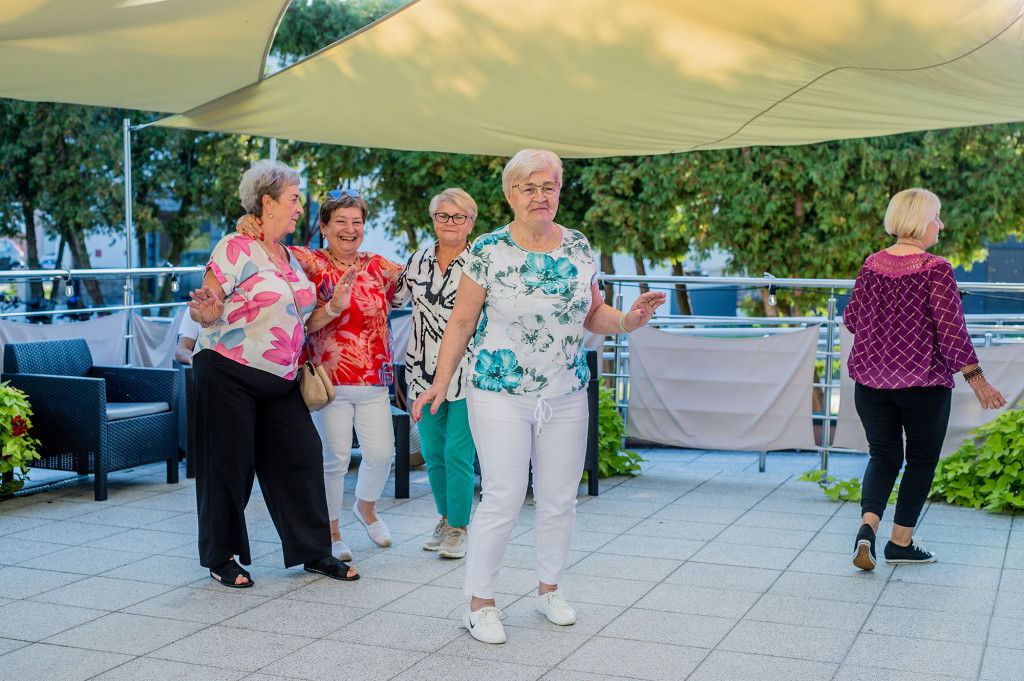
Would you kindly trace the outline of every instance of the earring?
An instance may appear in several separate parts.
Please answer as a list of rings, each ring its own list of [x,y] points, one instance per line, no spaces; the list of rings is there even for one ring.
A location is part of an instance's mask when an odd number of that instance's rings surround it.
[[[273,218],[273,214],[271,212],[268,217],[271,219]]]

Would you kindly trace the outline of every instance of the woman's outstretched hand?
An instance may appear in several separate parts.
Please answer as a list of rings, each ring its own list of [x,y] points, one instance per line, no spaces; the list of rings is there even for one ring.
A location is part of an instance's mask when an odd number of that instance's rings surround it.
[[[202,320],[204,325],[209,325],[222,317],[224,310],[224,303],[209,286],[205,285],[201,289],[196,289],[189,294],[191,299],[187,304],[198,312]]]
[[[644,326],[649,322],[655,310],[667,301],[665,292],[647,292],[638,297],[631,307],[623,321],[625,327],[631,331]]]
[[[351,267],[343,273],[334,287],[332,297],[330,301],[330,307],[336,313],[340,313],[347,309],[350,304],[352,291],[359,269],[355,267]]]

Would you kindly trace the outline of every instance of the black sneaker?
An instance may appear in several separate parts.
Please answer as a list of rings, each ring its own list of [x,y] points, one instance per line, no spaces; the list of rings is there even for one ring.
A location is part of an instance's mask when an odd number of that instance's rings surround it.
[[[863,570],[872,570],[876,567],[875,546],[875,533],[869,524],[864,523],[860,527],[855,542],[855,549],[853,559],[853,564],[857,567]]]
[[[936,556],[932,553],[926,550],[922,544],[915,538],[913,538],[910,546],[905,547],[897,545],[890,541],[886,544],[884,551],[885,560],[889,564],[924,564],[936,562]]]

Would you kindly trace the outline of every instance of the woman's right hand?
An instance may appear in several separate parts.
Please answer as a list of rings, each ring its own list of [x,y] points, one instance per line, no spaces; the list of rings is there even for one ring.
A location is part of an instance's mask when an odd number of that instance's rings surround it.
[[[264,240],[264,234],[262,228],[262,221],[258,218],[251,214],[246,214],[240,218],[236,224],[236,231],[255,240]]]
[[[411,407],[410,412],[413,421],[417,423],[421,420],[423,408],[429,404],[431,415],[436,414],[438,410],[445,400],[447,393],[447,386],[439,386],[435,383],[420,394],[413,403]]]
[[[973,390],[983,409],[997,409],[1006,405],[1006,401],[1002,394],[983,377],[981,377],[968,383]]]

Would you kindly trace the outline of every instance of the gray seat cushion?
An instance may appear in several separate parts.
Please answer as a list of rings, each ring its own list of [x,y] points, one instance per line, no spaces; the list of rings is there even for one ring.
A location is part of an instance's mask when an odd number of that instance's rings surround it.
[[[112,421],[165,412],[170,410],[170,405],[166,402],[124,402],[122,403],[107,403],[106,408],[107,420]]]

